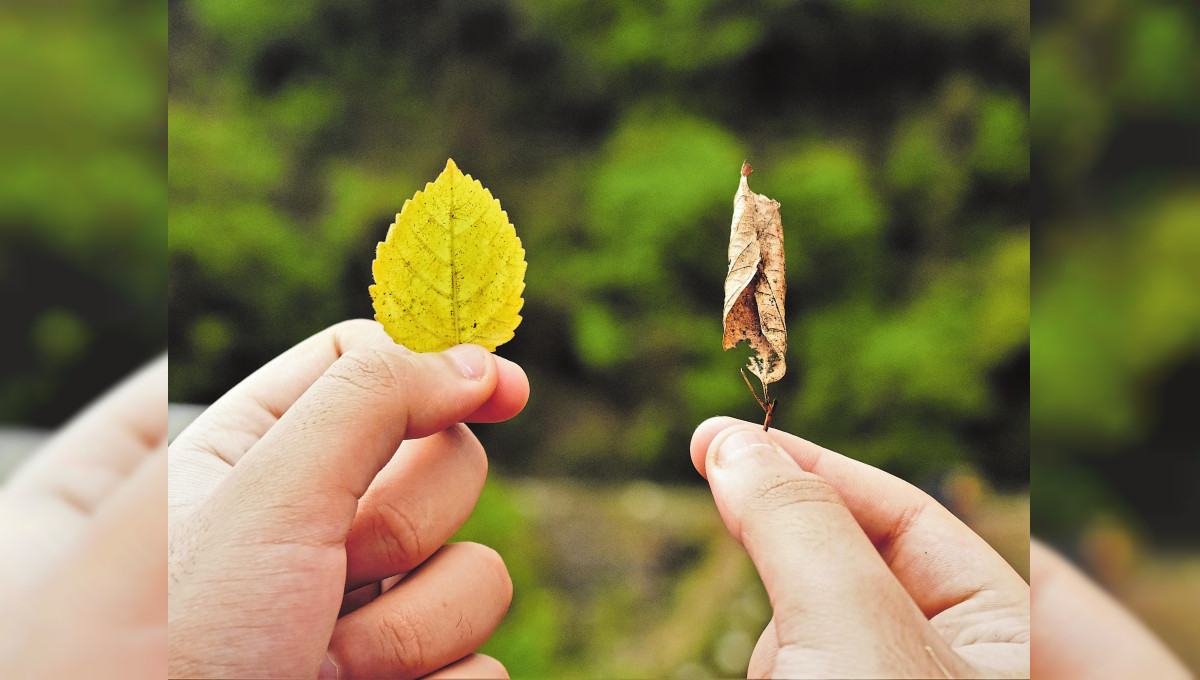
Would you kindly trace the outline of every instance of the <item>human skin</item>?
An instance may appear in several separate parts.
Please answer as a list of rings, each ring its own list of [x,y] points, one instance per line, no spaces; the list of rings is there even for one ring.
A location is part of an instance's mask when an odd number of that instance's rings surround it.
[[[728,418],[714,418],[698,426],[691,443],[692,462],[709,483],[718,509],[730,533],[744,546],[756,567],[770,599],[774,615],[754,649],[748,668],[749,677],[822,678],[1028,678],[1030,667],[1030,589],[1023,579],[984,541],[923,491],[889,474],[786,433]]]
[[[521,368],[474,345],[461,345],[440,353],[414,354],[394,344],[375,321],[357,320],[336,325],[279,356],[221,398],[171,444],[169,457],[168,622],[170,641],[169,674],[173,677],[305,678],[324,677],[505,677],[501,663],[474,653],[500,621],[511,600],[511,584],[502,559],[488,547],[470,543],[445,544],[471,512],[485,481],[488,460],[480,444],[462,422],[496,422],[518,414],[528,398],[528,382]]]
[[[717,455],[731,428],[759,435],[759,426],[724,418],[702,423],[691,443],[693,462],[707,475],[730,531],[761,561],[784,636],[773,619],[756,648],[749,670],[754,677],[872,677],[863,670],[879,656],[870,644],[882,644],[890,667],[872,666],[880,677],[946,677],[971,677],[980,658],[1009,658],[980,646],[950,644],[952,657],[930,643],[926,659],[912,658],[911,641],[956,624],[949,616],[917,619],[910,611],[934,590],[948,597],[991,568],[998,581],[1013,585],[979,540],[924,494],[892,476],[772,429],[769,441],[751,439],[750,455]],[[159,358],[87,409],[34,455],[0,493],[0,677],[160,678],[167,663],[165,518],[167,461],[166,360]],[[1143,625],[1065,561],[1036,541],[1031,548],[1033,629],[1032,668],[1034,678],[1189,678],[1194,677]],[[181,509],[194,508],[232,475],[234,465],[208,457],[234,452],[278,423],[272,409],[295,405],[350,347],[392,349],[371,322],[355,321],[332,328],[292,350],[234,390],[206,414],[208,433],[190,434],[209,455],[183,454],[170,498]],[[247,677],[277,673],[263,670],[263,640],[242,617],[249,605],[256,624],[281,635],[314,627],[264,598],[293,565],[260,561],[224,563],[213,606],[187,613],[199,630],[231,628],[245,633],[232,647],[216,647],[213,658]],[[437,473],[460,474],[472,505],[487,464],[456,426],[423,442],[453,439],[442,456],[469,461],[443,467],[414,442],[405,443],[370,484],[359,511],[394,500],[392,492]],[[495,359],[495,386],[468,420],[494,421],[521,410],[529,384],[515,365]],[[387,613],[379,607],[381,592],[399,580],[392,575],[342,595],[336,617],[370,604],[385,615],[371,620],[383,634]],[[503,666],[488,657],[471,653],[433,673],[440,678],[504,676]],[[354,569],[368,579],[391,569],[371,570],[372,530],[346,538],[347,554],[361,554]],[[976,617],[977,635],[996,628],[1007,615],[962,610],[958,626]],[[921,551],[922,540],[961,540],[960,555]],[[293,649],[319,666],[330,641],[304,636],[314,649]],[[332,408],[316,414],[312,423],[361,425]],[[312,519],[299,511],[275,521],[301,529]],[[417,627],[399,649],[425,649]],[[468,559],[438,566],[438,575],[457,574]],[[871,566],[882,559],[904,593]],[[386,534],[424,536],[417,523],[410,532],[384,530],[384,553],[390,544]],[[798,635],[814,640],[808,649],[793,650]],[[216,556],[229,556],[219,541],[209,547]],[[390,643],[385,636],[365,637],[376,646]],[[251,484],[246,503],[264,491]],[[317,674],[311,662],[297,678]],[[248,604],[241,596],[248,591],[261,592]],[[196,640],[179,640],[184,648],[195,649]],[[466,400],[481,398],[468,385]],[[983,589],[958,604],[979,599]],[[357,512],[349,524],[361,527]]]
[[[1061,557],[1037,541],[1031,542],[1031,588],[980,538],[924,492],[887,473],[776,429],[764,434],[761,427],[729,418],[713,418],[698,426],[691,443],[692,463],[708,480],[725,525],[750,553],[771,599],[774,616],[762,634],[749,663],[749,677],[905,678],[1031,677],[1070,680],[1146,677],[1181,680],[1194,677],[1171,652],[1125,609]]]
[[[1034,642],[1031,661],[1034,678],[1052,678],[1066,680],[1118,680],[1128,678],[1154,678],[1164,680],[1186,680],[1195,677],[1176,656],[1128,611],[1062,557],[1038,541],[1031,543],[1030,566],[1033,597]]]
[[[162,678],[167,659],[165,515],[166,494],[167,362],[163,356],[143,368],[85,410],[45,444],[0,488],[0,613],[0,678]]]

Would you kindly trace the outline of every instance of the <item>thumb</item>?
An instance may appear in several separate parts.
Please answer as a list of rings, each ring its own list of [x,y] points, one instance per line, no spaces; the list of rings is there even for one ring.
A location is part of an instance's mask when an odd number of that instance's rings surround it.
[[[776,654],[773,675],[812,677],[944,677],[938,662],[951,666],[954,656],[889,570],[832,485],[816,474],[803,470],[759,428],[733,426],[715,438],[707,451],[706,470],[717,507],[730,533],[745,547],[765,586],[774,612]]]
[[[242,514],[256,507],[264,527],[287,532],[300,528],[312,539],[333,544],[344,542],[361,497],[377,474],[397,452],[403,440],[424,438],[458,423],[485,403],[496,389],[498,373],[494,356],[478,345],[463,344],[438,353],[404,353],[395,348],[353,350],[342,355],[241,459],[229,477],[230,506]]]

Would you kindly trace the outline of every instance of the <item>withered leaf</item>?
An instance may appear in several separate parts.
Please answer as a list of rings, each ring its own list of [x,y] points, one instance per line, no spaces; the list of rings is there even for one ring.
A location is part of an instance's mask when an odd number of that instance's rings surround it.
[[[753,170],[748,164],[743,164],[739,188],[735,198],[728,255],[729,265],[725,286],[723,322],[724,326],[723,346],[726,351],[746,339],[756,354],[750,358],[748,367],[762,382],[765,394],[767,385],[780,379],[786,371],[785,359],[787,332],[784,319],[785,279],[784,245],[779,203],[749,190],[747,177]]]

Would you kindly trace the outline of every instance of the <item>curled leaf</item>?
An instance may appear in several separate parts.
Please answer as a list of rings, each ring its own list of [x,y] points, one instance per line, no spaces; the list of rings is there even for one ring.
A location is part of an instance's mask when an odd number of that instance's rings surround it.
[[[524,249],[499,201],[477,181],[462,173],[451,158],[438,178],[405,202],[383,241],[378,244],[372,268],[375,284],[369,287],[378,320],[395,342],[417,352],[439,351],[460,343],[476,343],[491,351],[512,338],[519,322],[525,271]]]
[[[753,169],[744,163],[735,200],[728,255],[729,265],[725,286],[723,321],[724,325],[723,348],[729,350],[745,339],[756,353],[750,360],[748,368],[762,381],[765,401],[766,384],[777,381],[784,375],[787,332],[784,319],[785,277],[783,235],[778,202],[749,190],[747,177]]]

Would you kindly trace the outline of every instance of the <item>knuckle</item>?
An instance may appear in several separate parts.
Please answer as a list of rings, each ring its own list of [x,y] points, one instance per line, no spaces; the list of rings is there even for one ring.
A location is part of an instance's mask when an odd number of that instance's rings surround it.
[[[327,331],[337,336],[358,333],[367,332],[372,330],[376,322],[363,318],[350,319],[339,322],[330,327]]]
[[[833,486],[823,478],[814,475],[804,476],[795,476],[773,475],[762,481],[754,491],[754,497],[765,506],[776,509],[796,505],[812,503],[829,503],[843,505],[841,497]]]
[[[325,374],[332,380],[345,383],[355,388],[377,393],[390,393],[407,385],[409,372],[407,357],[401,356],[370,348],[357,348],[348,351],[338,358]]]
[[[388,667],[410,671],[419,674],[426,666],[427,649],[429,642],[428,631],[414,612],[402,609],[397,609],[386,613],[378,619],[378,637],[384,661]]]
[[[424,524],[415,506],[384,502],[377,505],[372,528],[377,542],[380,546],[387,564],[402,571],[410,569],[421,563],[427,555],[423,552],[424,544],[421,527]]]
[[[823,665],[822,662],[835,661],[822,659],[823,653],[813,649],[811,643],[807,644],[803,641],[788,638],[781,639],[772,664],[772,671],[777,674],[787,674],[798,675],[801,669],[811,669],[815,666]]]
[[[341,355],[325,373],[328,378],[355,386],[377,386],[383,379],[387,377],[388,371],[382,368],[382,358],[378,351],[369,349],[352,349]]]
[[[886,554],[896,546],[920,519],[929,506],[925,504],[912,503],[905,506],[896,521],[892,523],[879,545],[880,549]]]

